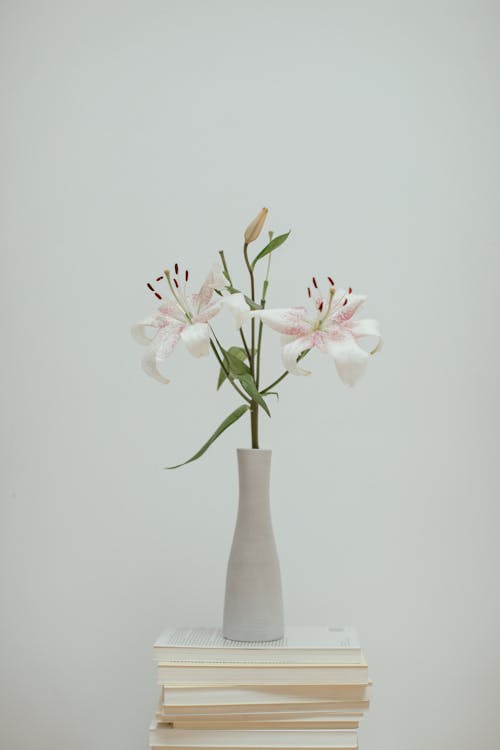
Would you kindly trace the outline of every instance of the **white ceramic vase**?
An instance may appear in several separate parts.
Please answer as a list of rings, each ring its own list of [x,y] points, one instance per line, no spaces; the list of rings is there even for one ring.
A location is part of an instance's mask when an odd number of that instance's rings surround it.
[[[237,519],[227,572],[223,624],[223,636],[229,639],[248,642],[276,640],[284,635],[284,621],[280,566],[272,526],[269,489],[272,451],[257,449],[238,449],[239,499]]]

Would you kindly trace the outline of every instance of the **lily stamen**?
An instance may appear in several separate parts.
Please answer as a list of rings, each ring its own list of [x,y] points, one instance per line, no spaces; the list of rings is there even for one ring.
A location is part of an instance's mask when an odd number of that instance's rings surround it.
[[[178,296],[172,284],[171,275],[168,269],[163,272],[167,281],[172,294],[181,312],[185,315],[188,320],[191,320],[192,317],[188,310],[187,311]],[[178,290],[178,284],[177,279],[174,278],[174,283]],[[175,264],[177,267],[178,269],[178,264]]]
[[[333,298],[335,294],[336,289],[332,286],[329,291],[329,298],[327,308],[325,314],[320,322],[323,322],[329,315],[331,310]]]

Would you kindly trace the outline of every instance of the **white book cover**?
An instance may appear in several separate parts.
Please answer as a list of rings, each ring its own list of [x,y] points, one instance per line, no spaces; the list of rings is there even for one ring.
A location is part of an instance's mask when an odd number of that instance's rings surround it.
[[[275,686],[282,685],[352,685],[369,684],[367,663],[363,661],[355,665],[322,665],[271,663],[197,663],[183,662],[159,663],[157,669],[158,684],[164,686],[187,685],[211,685],[215,683],[221,686],[242,685],[271,685]]]
[[[207,748],[231,750],[242,748],[248,750],[260,748],[284,750],[288,749],[323,748],[342,750],[356,750],[358,746],[356,730],[325,730],[321,729],[309,730],[305,729],[241,730],[200,730],[178,729],[162,726],[153,721],[149,734],[150,746],[153,750],[164,748],[183,748],[193,750],[200,748]]]
[[[278,640],[249,643],[229,640],[224,638],[219,628],[167,628],[159,637],[154,646],[154,654],[157,661],[227,662],[237,662],[306,663],[310,664],[319,663],[344,664],[359,663],[361,655],[361,648],[355,629],[351,627],[317,626],[292,626],[287,628],[284,637]]]
[[[210,711],[225,711],[258,710],[291,710],[287,707],[327,705],[340,701],[367,701],[370,697],[370,681],[367,685],[335,686],[331,685],[321,686],[259,686],[249,688],[241,686],[193,686],[176,687],[170,686],[164,687],[162,692],[164,705],[176,710],[189,712]]]

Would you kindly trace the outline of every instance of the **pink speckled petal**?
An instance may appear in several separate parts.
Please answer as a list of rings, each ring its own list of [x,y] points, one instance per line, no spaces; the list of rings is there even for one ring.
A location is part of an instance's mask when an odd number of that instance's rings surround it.
[[[166,359],[172,352],[179,340],[184,326],[176,321],[169,321],[167,324],[164,320],[161,328],[156,327],[156,333],[152,339],[147,339],[149,347],[142,361],[142,366],[145,372],[153,378],[162,383],[169,383],[170,381],[162,375],[157,366]]]
[[[274,309],[254,311],[251,315],[257,318],[270,327],[280,333],[296,337],[309,334],[311,330],[311,324],[306,320],[307,310],[303,307],[293,308]]]
[[[198,314],[194,317],[193,322],[196,323],[205,323],[219,313],[222,307],[222,302],[220,298],[217,298],[209,303],[209,304],[200,310]]]
[[[221,266],[217,263],[214,263],[207,276],[197,296],[195,295],[197,306],[197,313],[201,312],[209,303],[212,298],[215,289],[220,290],[224,289],[227,282],[223,275]]]
[[[334,323],[341,324],[351,319],[360,307],[366,302],[367,298],[365,295],[348,294],[345,290],[338,289],[333,297],[331,309],[328,319],[328,323]]]

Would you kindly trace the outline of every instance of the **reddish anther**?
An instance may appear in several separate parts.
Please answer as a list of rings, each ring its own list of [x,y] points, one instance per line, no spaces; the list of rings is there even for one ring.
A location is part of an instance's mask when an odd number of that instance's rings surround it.
[[[174,268],[176,276],[177,274],[178,276],[179,271],[179,267],[178,263],[175,263]]]
[[[346,298],[343,303],[343,305],[344,307],[347,303],[348,302],[347,298]]]
[[[348,292],[350,294],[352,294],[352,287],[349,287]]]
[[[185,281],[188,282],[189,276],[189,272],[187,269],[185,272]]]
[[[312,277],[312,281],[313,285],[316,289],[318,289],[318,285],[316,280],[315,277]]]
[[[176,288],[177,288],[178,290],[179,286],[177,279],[173,278],[175,279],[173,280]]]
[[[321,313],[323,310],[323,302],[320,302],[318,308]]]
[[[163,276],[160,276],[156,278],[157,283],[158,282],[162,280],[163,278]]]
[[[308,297],[311,298],[311,290],[308,286],[307,291]]]
[[[154,292],[155,296],[160,300],[162,300],[162,296],[157,292]]]
[[[147,287],[152,291],[154,292],[155,291],[153,287],[150,283],[147,283]]]
[[[334,286],[334,281],[329,275],[327,278],[331,286]]]

